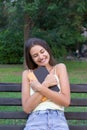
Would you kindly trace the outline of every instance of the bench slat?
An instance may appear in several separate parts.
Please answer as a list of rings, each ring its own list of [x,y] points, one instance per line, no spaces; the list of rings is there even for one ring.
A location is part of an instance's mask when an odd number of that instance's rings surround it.
[[[87,98],[78,98],[80,99],[73,98],[75,99],[71,99],[71,105],[69,106],[83,106],[81,107],[85,106],[86,108],[87,104]]]
[[[20,92],[21,90],[21,83],[0,83],[0,91],[3,92]],[[81,92],[86,93],[87,93],[87,84],[70,84],[70,86],[71,92],[76,93],[83,93]]]
[[[21,106],[22,105],[21,100],[21,98],[0,98],[0,106],[10,106],[8,105],[13,106]],[[71,101],[71,105],[69,106],[87,106],[87,99],[86,98],[80,99],[81,98],[77,99],[72,99]]]
[[[21,106],[21,99],[19,98],[0,98],[0,106]]]
[[[28,116],[28,114],[27,114],[22,111],[17,111],[19,112],[0,112],[0,119],[26,119]],[[67,120],[87,120],[87,112],[65,112],[65,117],[66,115]]]
[[[10,112],[6,111],[8,112],[0,112],[0,119],[26,119],[28,117],[28,113],[27,115],[26,113],[22,111],[14,112]]]
[[[24,126],[25,125],[0,125],[0,130],[23,130]]]
[[[8,125],[10,126],[4,125],[0,125],[0,130],[23,130],[24,126],[25,125],[19,125],[21,126],[17,125]],[[73,126],[71,125],[69,126],[70,130],[87,130],[87,126]]]
[[[20,92],[21,90],[21,83],[0,83],[0,92]]]
[[[87,130],[87,126],[69,126],[70,130]]]
[[[70,84],[70,88],[72,93],[87,93],[87,84]]]
[[[68,120],[87,120],[87,112],[65,112],[65,115]]]

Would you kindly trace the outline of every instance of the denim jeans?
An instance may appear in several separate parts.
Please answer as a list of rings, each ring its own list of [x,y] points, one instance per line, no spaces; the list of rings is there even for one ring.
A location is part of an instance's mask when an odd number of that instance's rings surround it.
[[[29,116],[25,127],[24,130],[69,130],[66,119],[65,120],[64,112],[59,110],[55,110],[47,109],[49,110],[40,111],[32,112]]]

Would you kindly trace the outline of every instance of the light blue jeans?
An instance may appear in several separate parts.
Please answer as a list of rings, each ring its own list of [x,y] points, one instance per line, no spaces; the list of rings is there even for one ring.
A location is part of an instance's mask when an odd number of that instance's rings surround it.
[[[40,111],[32,112],[29,116],[25,127],[24,130],[69,130],[66,119],[65,120],[64,112],[63,112],[59,110],[55,110],[47,109],[49,110]]]

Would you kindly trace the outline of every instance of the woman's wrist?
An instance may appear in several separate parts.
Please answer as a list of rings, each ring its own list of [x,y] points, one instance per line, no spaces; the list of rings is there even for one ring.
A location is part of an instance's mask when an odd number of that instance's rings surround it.
[[[36,91],[39,92],[41,91],[42,86],[40,85],[38,86]]]
[[[49,86],[49,84],[48,83],[44,81],[42,84],[42,86],[48,88]]]

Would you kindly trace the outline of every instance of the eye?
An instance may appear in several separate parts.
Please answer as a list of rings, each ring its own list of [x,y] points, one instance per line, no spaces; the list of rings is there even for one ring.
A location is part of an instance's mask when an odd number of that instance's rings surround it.
[[[36,58],[38,55],[39,54],[36,54],[32,55],[32,58]]]
[[[41,49],[40,52],[43,53],[46,51],[43,49]]]

